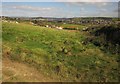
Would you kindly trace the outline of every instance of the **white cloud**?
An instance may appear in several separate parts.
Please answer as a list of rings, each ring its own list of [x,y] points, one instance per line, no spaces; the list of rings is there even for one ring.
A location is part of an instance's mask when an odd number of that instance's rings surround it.
[[[114,4],[115,5],[110,5],[110,3],[104,2],[99,3],[91,2],[65,2],[66,3],[63,3],[67,5],[64,7],[59,7],[59,6],[57,7],[53,5],[54,6],[42,6],[28,5],[18,4],[20,5],[12,4],[3,4],[3,15],[14,16],[34,16],[49,17],[65,17],[80,16],[101,16],[99,15],[108,16],[106,15],[110,16],[114,16],[118,13],[114,12],[113,14],[113,9],[118,9],[114,7],[118,7]]]
[[[109,3],[111,2],[66,2],[64,3],[70,7],[72,5],[76,6],[83,7],[86,5],[87,7],[89,5],[99,7],[104,7],[111,4]],[[114,1],[114,3],[115,3],[115,2]]]
[[[0,17],[2,14],[2,4],[0,2]]]
[[[104,12],[106,12],[108,10],[106,9],[100,9]]]
[[[2,2],[118,2],[120,0],[2,0]]]
[[[42,11],[47,10],[45,11],[52,10],[53,10],[53,8],[45,7],[37,7],[29,6],[25,5],[27,6],[24,5],[22,6],[13,6],[12,8],[19,10],[24,10],[37,11]]]
[[[55,0],[53,1],[62,2],[118,2],[120,0]]]
[[[3,7],[2,14],[6,16],[29,16],[27,17],[32,16],[38,16],[47,17],[51,17],[52,16],[53,17],[57,15],[57,13],[59,17],[60,16],[60,12],[58,12],[63,10],[61,8],[49,7],[44,7],[36,6],[22,5],[3,5]]]

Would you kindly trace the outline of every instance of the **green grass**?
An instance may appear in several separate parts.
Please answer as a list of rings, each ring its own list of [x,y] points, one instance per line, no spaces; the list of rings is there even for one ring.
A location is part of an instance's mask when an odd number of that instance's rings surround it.
[[[74,24],[63,24],[60,26],[65,27],[70,27],[73,28],[71,27],[76,28],[78,27],[79,28],[84,28],[86,26]]]
[[[73,30],[83,30],[81,29],[86,28],[86,26],[74,24],[61,24],[60,26],[64,28],[62,29]]]
[[[63,30],[59,30],[47,28],[20,23],[21,24],[9,23],[2,23],[3,33],[3,56],[5,56],[9,55],[10,59],[30,64],[30,65],[35,67],[39,70],[43,72],[45,74],[51,76],[60,80],[61,81],[82,81],[80,82],[89,81],[93,82],[98,81],[107,81],[111,82],[114,81],[118,81],[118,63],[116,62],[117,58],[117,55],[113,55],[109,53],[105,53],[101,51],[98,47],[95,46],[91,43],[84,45],[82,43],[86,37],[87,36],[82,33],[78,31],[74,32],[70,32]]]

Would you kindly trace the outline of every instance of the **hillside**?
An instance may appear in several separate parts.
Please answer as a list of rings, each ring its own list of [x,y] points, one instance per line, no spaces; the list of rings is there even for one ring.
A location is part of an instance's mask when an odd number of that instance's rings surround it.
[[[88,42],[85,44],[86,39],[90,36],[89,34],[83,31],[73,31],[73,32],[65,30],[60,30],[49,28],[37,26],[34,26],[29,24],[21,23],[18,24],[14,23],[4,22],[2,23],[3,33],[3,59],[6,59],[7,58],[15,62],[19,62],[24,64],[27,66],[33,67],[37,69],[38,73],[40,72],[41,73],[45,76],[52,78],[53,80],[64,81],[89,82],[117,82],[119,81],[118,76],[119,78],[118,70],[119,72],[118,63],[118,54],[111,53],[109,52],[104,52],[99,46],[95,46],[93,42]],[[13,80],[8,80],[11,81],[20,81],[22,80],[11,79]],[[5,75],[6,73],[7,72],[3,72],[3,79]],[[43,81],[40,79],[38,79],[38,81]],[[103,47],[105,46],[100,46]],[[4,60],[3,61],[5,64]],[[8,65],[11,66],[13,65]],[[29,70],[28,73],[29,75]]]

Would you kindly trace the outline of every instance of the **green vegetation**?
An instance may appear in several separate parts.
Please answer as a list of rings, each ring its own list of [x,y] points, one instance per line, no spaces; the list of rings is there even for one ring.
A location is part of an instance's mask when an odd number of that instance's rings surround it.
[[[5,22],[7,23],[2,23],[3,33],[3,57],[7,57],[13,60],[29,64],[33,67],[35,67],[40,71],[41,71],[46,75],[50,76],[61,81],[75,81],[86,82],[84,81],[94,82],[98,81],[99,82],[118,82],[119,75],[118,72],[119,71],[118,64],[117,59],[118,61],[118,55],[103,52],[98,46],[96,46],[92,43],[83,44],[83,43],[86,39],[88,37],[85,33],[81,31],[77,31],[71,32],[63,30],[58,30],[50,28],[35,26],[27,24],[19,23],[20,24],[11,23]]]
[[[82,25],[70,24],[61,24],[60,26],[64,28],[62,29],[73,30],[81,30],[86,27]]]

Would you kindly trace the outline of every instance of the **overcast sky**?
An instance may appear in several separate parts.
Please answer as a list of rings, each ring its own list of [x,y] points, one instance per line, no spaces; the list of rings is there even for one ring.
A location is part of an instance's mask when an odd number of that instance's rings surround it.
[[[117,17],[118,15],[118,5],[117,1],[119,0],[104,0],[105,1],[107,2],[103,2],[103,0],[90,0],[84,0],[84,3],[83,0],[74,0],[74,3],[73,1],[72,3],[73,0],[69,0],[69,3],[68,0],[48,0],[50,1],[54,1],[52,2],[35,2],[39,0],[33,0],[35,1],[34,2],[27,2],[28,1],[24,2],[8,2],[8,0],[4,0],[4,2],[2,4],[2,15],[5,16],[14,16],[31,17],[68,17],[66,18],[71,17]],[[15,1],[20,1],[21,0],[17,0]],[[15,0],[12,0],[10,1],[14,1]],[[92,2],[90,1],[95,1],[93,2]],[[67,2],[62,2],[65,1]],[[96,1],[98,2],[94,2]]]

